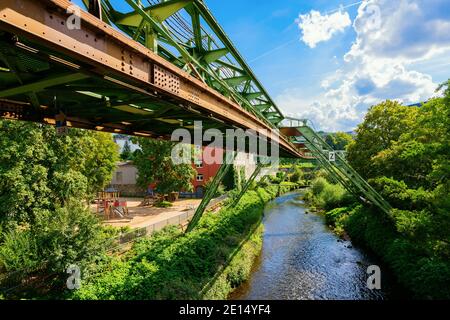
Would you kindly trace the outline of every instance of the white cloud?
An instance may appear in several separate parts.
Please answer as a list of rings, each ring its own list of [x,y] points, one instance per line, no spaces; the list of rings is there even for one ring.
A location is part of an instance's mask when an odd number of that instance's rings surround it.
[[[317,11],[313,10],[309,13],[304,15],[300,15],[297,21],[298,26],[302,32],[302,36],[301,40],[311,48],[315,48],[318,43],[330,40],[335,33],[342,32],[352,24],[348,13],[339,11],[329,15],[322,15]]]
[[[395,1],[389,0],[365,0],[358,10],[358,15],[355,20],[353,26],[357,34],[356,41],[346,56],[346,61],[361,55],[369,54],[375,57],[401,60],[407,63],[413,61],[429,58],[437,53],[450,48],[450,4],[448,0],[399,0]]]
[[[275,99],[284,111],[292,115],[309,118],[324,130],[351,130],[361,121],[369,107],[386,99],[396,100],[408,104],[424,101],[435,95],[436,84],[430,75],[414,70],[415,66],[428,64],[437,57],[450,57],[450,4],[448,0],[365,0],[358,9],[358,14],[353,24],[357,36],[353,45],[344,57],[345,64],[332,75],[321,79],[319,84],[325,92],[309,99],[308,103],[304,103],[304,98],[293,90],[287,90]]]

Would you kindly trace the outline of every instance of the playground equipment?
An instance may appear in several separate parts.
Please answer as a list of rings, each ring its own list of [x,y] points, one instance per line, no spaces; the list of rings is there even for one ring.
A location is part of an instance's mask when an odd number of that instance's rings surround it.
[[[127,202],[120,200],[120,192],[114,191],[106,190],[108,191],[102,191],[97,193],[96,204],[97,202],[97,214],[103,214],[106,220],[108,220],[117,216],[124,218],[128,215],[128,211]]]

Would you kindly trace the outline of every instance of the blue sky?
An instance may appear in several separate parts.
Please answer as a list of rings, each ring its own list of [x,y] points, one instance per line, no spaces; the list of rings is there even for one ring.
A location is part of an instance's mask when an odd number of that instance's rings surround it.
[[[288,0],[271,1],[237,0],[221,1],[209,0],[207,4],[284,113],[293,116],[311,119],[317,128],[333,131],[354,129],[362,120],[368,108],[372,105],[387,99],[397,100],[407,105],[426,100],[438,94],[434,91],[438,85],[450,77],[450,0],[343,0],[339,1],[331,0],[300,1]]]
[[[295,0],[273,1],[269,0],[255,1],[251,0],[241,1],[237,0],[225,1],[210,0],[206,2],[219,22],[272,96],[279,95],[286,87],[301,86],[306,90],[317,91],[317,85],[324,74],[334,71],[344,54],[348,51],[355,36],[354,32],[339,34],[325,45],[321,45],[313,50],[300,41],[300,31],[295,21],[301,13],[305,13],[311,10],[329,11],[337,9],[341,4],[346,5],[355,1],[301,1]],[[349,8],[352,15],[356,14],[357,7]]]
[[[438,85],[450,77],[450,0],[287,0],[204,0],[223,28],[252,68],[259,79],[286,115],[311,119],[317,128],[330,131],[352,130],[360,123],[369,107],[386,99],[393,99],[408,104],[424,101],[436,95],[435,90]],[[112,0],[118,4],[122,0]]]

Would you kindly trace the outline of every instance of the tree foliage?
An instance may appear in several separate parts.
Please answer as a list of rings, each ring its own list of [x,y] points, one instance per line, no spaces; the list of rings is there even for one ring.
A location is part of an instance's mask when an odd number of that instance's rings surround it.
[[[127,160],[132,160],[133,158],[133,154],[131,150],[130,144],[129,144],[128,140],[126,140],[121,154],[120,156],[122,160],[126,161]]]
[[[81,267],[89,265],[98,257],[102,257],[110,237],[105,232],[97,219],[86,205],[86,200],[109,183],[118,158],[118,150],[110,134],[82,130],[70,129],[66,136],[57,136],[54,128],[34,123],[2,120],[0,126],[0,190],[0,272],[12,272],[19,282],[28,277],[30,273],[40,276],[58,275],[66,276],[65,269],[68,264],[76,264]]]
[[[450,81],[442,86],[444,97],[434,98],[419,107],[407,107],[391,101],[384,102],[371,108],[362,124],[358,127],[356,139],[348,146],[348,160],[374,186],[393,207],[389,216],[385,216],[380,212],[374,212],[361,206],[347,210],[334,210],[327,214],[339,228],[347,230],[353,239],[363,241],[388,262],[399,277],[400,281],[420,297],[449,298],[450,271],[450,112]]]
[[[382,174],[379,169],[371,165],[373,157],[377,156],[378,153],[391,147],[394,142],[398,140],[403,133],[410,130],[414,123],[419,109],[416,107],[409,107],[403,106],[399,103],[388,100],[370,108],[365,118],[363,123],[359,125],[356,131],[357,134],[355,140],[348,145],[347,152],[348,150],[347,158],[351,165],[365,178],[370,178],[378,176]]]
[[[190,164],[174,164],[171,157],[171,151],[175,143],[167,141],[144,138],[133,138],[133,141],[139,145],[140,149],[136,150],[134,154],[134,162],[138,170],[138,176],[137,183],[142,187],[146,189],[152,183],[157,183],[157,192],[165,194],[182,190],[192,191],[192,180],[195,176],[195,171]]]
[[[64,136],[57,136],[54,128],[40,124],[2,120],[0,124],[0,182],[0,221],[12,221],[18,223],[34,221],[35,213],[41,210],[53,210],[59,206],[63,206],[70,199],[77,199],[81,201],[90,197],[94,192],[102,189],[110,182],[118,157],[118,150],[110,134],[74,129],[70,129],[68,134]]]
[[[335,133],[331,133],[327,134],[325,138],[325,142],[329,145],[335,150],[346,150],[347,145],[351,143],[353,139],[352,135],[348,133],[342,132],[339,132]]]

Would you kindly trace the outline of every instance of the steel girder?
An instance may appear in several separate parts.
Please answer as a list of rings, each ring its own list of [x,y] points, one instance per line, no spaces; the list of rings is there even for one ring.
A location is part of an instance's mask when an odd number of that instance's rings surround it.
[[[210,86],[239,103],[242,107],[274,125],[278,124],[284,117],[276,105],[212,14],[203,1],[199,0],[125,0],[129,6],[129,12],[123,12],[110,0],[101,0],[102,6],[105,13],[104,19],[167,60],[200,79]],[[84,3],[88,6],[88,0]],[[265,115],[270,112],[270,116]]]
[[[179,58],[174,48],[167,45],[168,39],[158,38],[158,53],[165,51],[166,53],[158,55],[108,24],[114,11],[104,7],[106,1],[102,1],[102,20],[82,10],[80,14],[80,28],[70,29],[66,26],[71,15],[69,9],[73,4],[66,0],[5,0],[0,3],[0,88],[5,104],[18,104],[20,110],[27,109],[25,113],[19,116],[23,120],[35,121],[52,124],[57,110],[53,109],[53,99],[58,101],[72,126],[119,133],[169,139],[172,132],[181,127],[192,130],[193,121],[203,121],[204,129],[217,128],[222,131],[234,128],[251,129],[264,135],[264,131],[275,134],[267,138],[279,142],[282,156],[299,157],[296,149],[284,136],[278,136],[276,127],[264,117],[237,103],[234,95],[218,92],[217,86],[229,84],[220,78],[208,86],[208,77],[199,79],[197,73],[207,72],[193,62],[186,64],[182,59],[171,62],[161,56],[170,54]],[[245,81],[236,92],[247,92],[249,99],[260,100],[263,96],[249,89],[249,81]],[[206,61],[212,61],[225,53],[223,48],[215,48],[212,44],[205,56]],[[221,57],[216,62],[239,74],[243,67]],[[201,64],[201,60],[195,52],[183,45],[185,52]],[[134,35],[142,41],[143,33],[136,31]],[[203,47],[206,40],[205,32],[201,31]],[[66,73],[84,75],[65,78]],[[10,112],[9,106],[3,111]]]
[[[339,182],[351,193],[357,196],[366,199],[386,213],[389,214],[392,208],[389,203],[358,174],[346,161],[343,157],[334,151],[332,147],[327,144],[315,131],[308,126],[304,125],[296,128],[307,141],[307,146],[310,150],[317,158],[322,166],[328,171],[335,180]],[[334,161],[330,159],[330,153],[334,153],[335,157]]]
[[[238,204],[242,197],[248,190],[253,181],[256,179],[264,165],[262,161],[260,161],[257,165],[254,171],[247,181],[246,182],[244,186],[235,199],[233,199],[233,206],[235,206]]]

